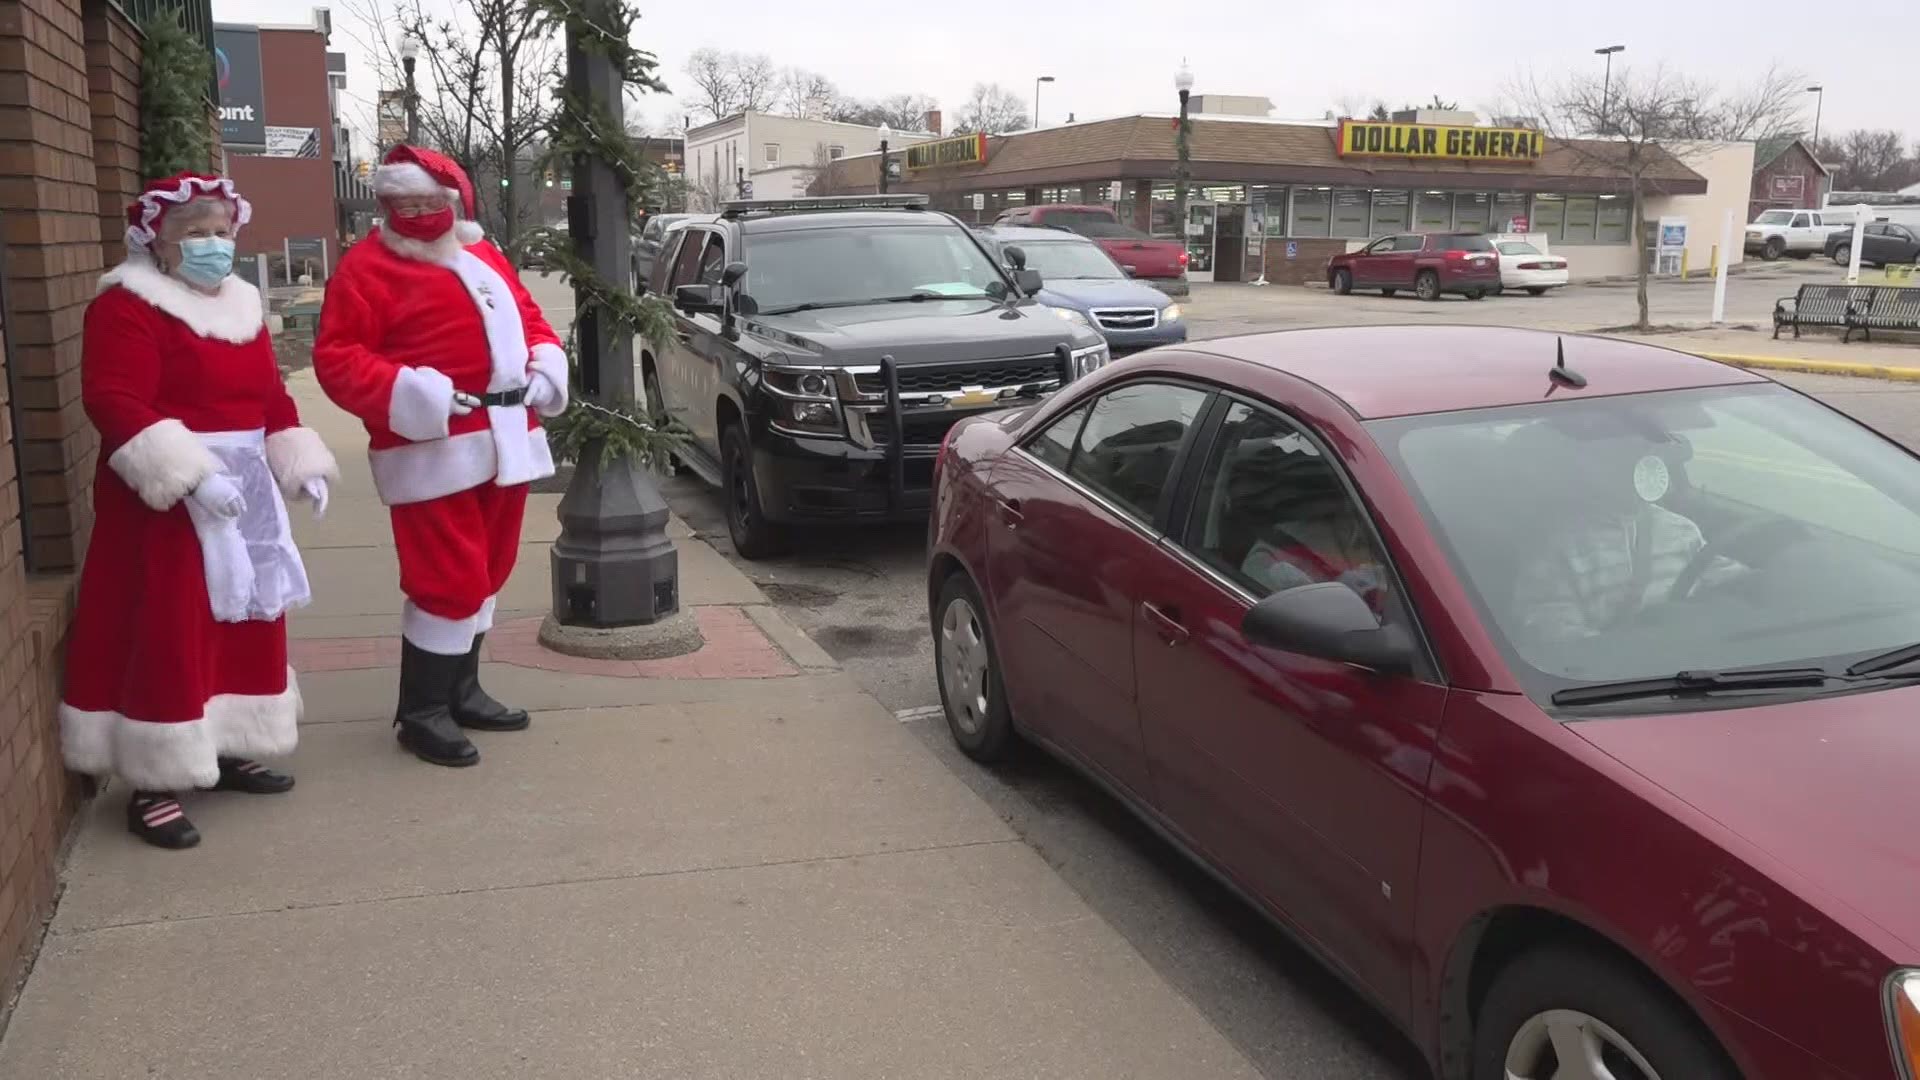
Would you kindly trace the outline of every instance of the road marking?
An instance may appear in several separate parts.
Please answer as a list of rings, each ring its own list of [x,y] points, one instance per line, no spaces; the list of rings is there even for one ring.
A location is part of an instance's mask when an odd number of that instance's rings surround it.
[[[897,710],[894,715],[899,722],[905,723],[942,716],[944,711],[942,707],[935,705]]]

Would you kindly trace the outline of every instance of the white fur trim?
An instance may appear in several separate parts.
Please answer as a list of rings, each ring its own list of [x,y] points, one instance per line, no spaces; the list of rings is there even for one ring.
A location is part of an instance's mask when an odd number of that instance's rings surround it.
[[[428,652],[446,656],[463,656],[471,650],[476,629],[476,615],[458,619],[449,619],[431,614],[408,600],[403,604],[403,638],[415,646]]]
[[[388,413],[388,428],[396,434],[415,442],[447,439],[455,389],[451,379],[436,369],[425,367],[401,367],[392,388]]]
[[[132,253],[128,258],[100,278],[99,291],[119,285],[155,308],[179,320],[198,336],[240,344],[251,342],[265,329],[264,314],[258,290],[244,279],[230,274],[214,295],[205,294],[160,271],[144,252]]]
[[[463,284],[482,322],[489,349],[490,368],[487,392],[494,393],[523,389],[527,385],[529,355],[520,310],[511,286],[490,262],[464,250],[448,266]],[[499,485],[525,484],[536,478],[539,466],[524,435],[528,427],[528,414],[524,405],[488,407],[487,412],[496,447],[495,478]]]
[[[442,184],[418,163],[401,161],[382,164],[374,169],[370,182],[376,197],[384,199],[405,196],[426,196],[440,194],[448,196],[457,208],[460,200],[458,192]]]
[[[431,500],[498,480],[498,454],[493,430],[489,429],[369,452],[369,461],[376,490],[384,504],[394,506]],[[536,426],[525,432],[533,479],[543,479],[555,473],[551,451],[544,428]]]
[[[497,605],[497,596],[486,599],[474,618],[474,629],[476,634],[489,633],[493,628]]]
[[[554,400],[537,411],[544,417],[555,417],[565,412],[568,404],[569,382],[569,372],[567,358],[563,349],[551,343],[541,343],[532,347],[528,367],[529,376],[542,378],[554,390]]]
[[[399,235],[388,228],[382,227],[377,230],[382,243],[395,253],[405,258],[437,265],[449,265],[460,255],[464,253],[464,246],[459,237],[458,226],[432,241],[421,241]]]
[[[289,498],[297,497],[307,482],[317,479],[333,482],[339,478],[337,462],[318,434],[310,428],[301,426],[284,429],[266,437],[265,448],[269,465],[276,481],[284,495]]]
[[[156,422],[138,432],[109,457],[109,467],[151,508],[157,511],[169,510],[213,474],[220,471],[220,463],[196,435],[177,419],[167,418]]]
[[[115,711],[78,710],[62,702],[59,711],[65,760],[71,770],[97,776],[115,775],[139,790],[180,791],[211,786],[219,780],[218,756],[271,757],[290,753],[296,746],[303,705],[295,673],[288,668],[286,690],[274,695],[221,694],[206,701],[202,718],[176,723],[141,721]]]
[[[483,227],[477,222],[463,219],[456,222],[453,231],[455,238],[465,247],[479,242],[486,236]]]

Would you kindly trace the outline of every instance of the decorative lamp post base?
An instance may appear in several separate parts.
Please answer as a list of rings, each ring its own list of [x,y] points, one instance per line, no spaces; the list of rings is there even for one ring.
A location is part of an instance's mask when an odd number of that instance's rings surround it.
[[[600,658],[655,658],[695,651],[702,643],[699,631],[680,604],[677,551],[665,532],[670,510],[648,471],[623,457],[602,465],[598,446],[585,447],[557,514],[563,530],[551,548],[552,609],[540,635],[543,645],[563,653]]]

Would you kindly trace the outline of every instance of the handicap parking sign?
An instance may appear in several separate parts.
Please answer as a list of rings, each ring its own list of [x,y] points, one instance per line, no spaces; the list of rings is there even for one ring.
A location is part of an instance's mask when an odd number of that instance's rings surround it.
[[[1298,246],[1297,242],[1290,241],[1286,244],[1285,253],[1287,259],[1295,259],[1298,254]]]

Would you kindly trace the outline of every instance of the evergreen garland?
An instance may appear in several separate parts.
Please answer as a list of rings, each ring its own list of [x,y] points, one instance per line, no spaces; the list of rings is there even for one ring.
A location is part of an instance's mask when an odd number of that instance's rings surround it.
[[[141,171],[143,180],[159,179],[185,171],[205,171],[211,156],[211,122],[207,112],[206,91],[212,80],[211,60],[205,44],[183,29],[178,8],[162,8],[142,24],[143,44],[140,91]]]
[[[635,295],[631,280],[608,282],[581,258],[567,232],[542,227],[531,231],[518,246],[522,253],[537,253],[568,279],[576,291],[576,317],[566,345],[575,389],[579,388],[578,329],[582,316],[591,311],[602,324],[661,353],[673,336],[671,314],[660,298]],[[592,402],[575,392],[566,413],[546,422],[557,458],[576,462],[597,443],[603,465],[623,457],[650,464],[664,464],[668,451],[684,442],[686,430],[673,422],[656,424],[638,412],[634,400]],[[634,207],[644,203],[655,173],[639,147],[605,108],[573,96],[563,78],[555,94],[560,105],[548,130],[548,147],[536,169],[569,170],[576,156],[597,158],[610,165]],[[546,31],[574,32],[583,50],[609,58],[627,86],[656,91],[666,89],[654,74],[656,59],[629,42],[639,12],[626,0],[529,0],[529,7]]]

